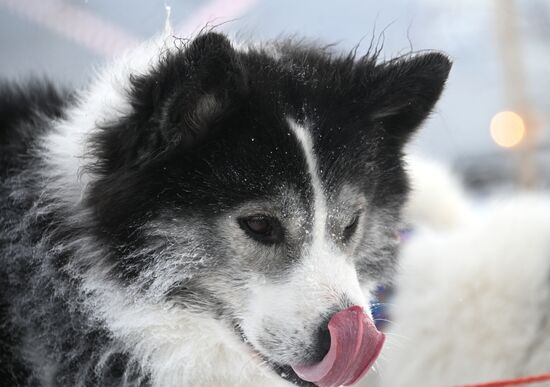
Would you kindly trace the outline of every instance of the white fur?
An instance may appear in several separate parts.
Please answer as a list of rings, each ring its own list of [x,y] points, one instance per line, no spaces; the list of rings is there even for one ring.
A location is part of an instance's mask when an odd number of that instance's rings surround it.
[[[469,203],[458,180],[444,164],[417,157],[409,156],[406,158],[407,164],[407,170],[411,179],[411,194],[404,211],[404,220],[414,227],[425,227],[441,229],[448,229],[466,221],[472,215]]]
[[[310,135],[305,128],[298,124],[292,119],[287,119],[290,127],[302,147],[307,164],[314,195],[314,215],[313,240],[314,245],[324,242],[325,236],[327,213],[327,204],[322,184],[319,176],[319,172],[313,146],[313,142]]]
[[[288,384],[262,364],[262,360],[235,335],[230,333],[230,328],[206,315],[201,315],[168,305],[153,304],[129,294],[119,287],[100,278],[86,280],[86,290],[93,292],[96,302],[90,306],[107,324],[113,335],[136,360],[150,372],[153,386],[173,387],[227,385],[240,386],[282,386]]]
[[[452,190],[456,183],[447,184],[452,180],[438,172],[419,175],[434,168],[417,169],[415,185],[428,183],[417,191],[426,196],[438,182],[444,186],[434,188],[433,195],[449,194],[446,198],[412,197],[412,203],[435,203],[434,206],[418,206],[408,214],[417,214],[423,224],[403,247],[401,258],[402,266],[400,275],[396,281],[396,297],[391,301],[391,320],[386,348],[383,352],[379,382],[364,382],[365,387],[374,385],[398,387],[412,386],[437,387],[496,380],[549,372],[550,332],[550,195],[522,195],[507,199],[494,199],[473,211],[459,191]],[[463,208],[464,213],[455,214],[450,222],[448,215],[457,208]],[[452,210],[440,219],[436,218],[448,208]],[[448,203],[449,207],[441,206],[436,203]]]

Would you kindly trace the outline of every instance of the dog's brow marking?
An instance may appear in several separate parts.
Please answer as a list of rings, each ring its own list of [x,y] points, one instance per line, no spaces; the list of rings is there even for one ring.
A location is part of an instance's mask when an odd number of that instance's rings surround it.
[[[307,129],[297,123],[291,118],[287,118],[289,125],[299,141],[300,145],[302,146],[308,167],[308,172],[310,174],[314,197],[314,212],[313,243],[322,243],[325,236],[325,229],[327,213],[327,207],[323,188],[319,174],[317,159],[315,155],[312,138]]]

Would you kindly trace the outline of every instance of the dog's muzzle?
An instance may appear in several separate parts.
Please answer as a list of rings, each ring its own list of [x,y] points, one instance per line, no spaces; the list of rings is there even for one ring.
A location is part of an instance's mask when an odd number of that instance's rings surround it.
[[[352,306],[333,315],[328,324],[328,330],[330,337],[330,345],[328,351],[322,360],[316,364],[304,365],[292,365],[293,370],[302,379],[315,384],[320,387],[328,387],[354,384],[365,375],[377,358],[382,348],[385,338],[384,334],[377,330],[371,318],[366,314],[360,306]]]

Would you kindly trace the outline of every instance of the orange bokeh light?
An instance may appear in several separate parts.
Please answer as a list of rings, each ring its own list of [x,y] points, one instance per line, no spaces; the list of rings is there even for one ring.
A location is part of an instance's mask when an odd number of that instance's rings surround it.
[[[492,119],[490,125],[490,129],[491,135],[496,144],[502,147],[509,148],[518,145],[523,139],[525,135],[525,125],[521,116],[515,112],[509,111],[503,111],[496,114]]]

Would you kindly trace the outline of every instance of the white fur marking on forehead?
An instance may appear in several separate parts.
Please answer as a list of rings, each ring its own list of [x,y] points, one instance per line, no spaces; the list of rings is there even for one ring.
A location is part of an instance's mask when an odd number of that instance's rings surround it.
[[[297,123],[291,118],[287,118],[290,127],[296,136],[302,146],[308,167],[308,172],[310,174],[314,197],[314,228],[313,243],[321,242],[324,239],[325,233],[327,213],[327,207],[325,195],[321,180],[318,172],[319,172],[316,155],[315,154],[312,138],[307,129]]]

